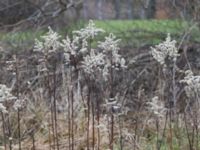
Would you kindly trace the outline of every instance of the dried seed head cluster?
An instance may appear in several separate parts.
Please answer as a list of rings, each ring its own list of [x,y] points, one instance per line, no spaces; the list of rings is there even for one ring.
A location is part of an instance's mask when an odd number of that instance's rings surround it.
[[[186,95],[190,98],[198,96],[198,95],[200,92],[200,76],[194,76],[192,71],[191,70],[187,70],[185,73],[186,75],[183,80],[179,81],[182,83],[185,83],[186,85],[184,89],[185,89]]]
[[[105,56],[105,64],[103,70],[103,77],[105,81],[108,80],[109,72],[112,67],[115,70],[123,69],[127,67],[125,64],[126,62],[124,58],[119,54],[119,45],[120,39],[116,39],[115,34],[114,36],[111,32],[108,37],[105,37],[105,41],[101,42],[98,42],[98,46],[101,50],[102,48],[103,53]]]
[[[24,99],[17,99],[14,104],[13,107],[15,110],[19,110],[23,109],[26,105],[26,100]]]
[[[11,88],[9,88],[5,85],[4,84],[0,84],[0,102],[2,102],[2,103],[6,101],[12,101],[18,99],[16,97],[11,94]]]
[[[10,71],[12,71],[14,74],[16,67],[15,69],[16,65],[18,65],[17,59],[16,55],[13,55],[12,60],[8,61],[6,61],[7,66],[7,70]]]
[[[156,97],[153,97],[151,102],[147,102],[148,106],[148,109],[153,112],[153,114],[157,117],[164,117],[164,115],[166,111],[166,109],[163,102],[161,100],[160,102],[158,96],[154,96]]]
[[[66,62],[68,63],[72,60],[69,59],[72,57],[78,57],[79,55],[84,53],[87,52],[88,48],[88,43],[86,39],[81,39],[81,38],[77,36],[73,36],[73,37],[72,41],[67,35],[66,39],[63,39],[61,45],[61,46],[63,49]],[[81,43],[83,44],[80,44]]]
[[[102,66],[106,63],[104,61],[104,57],[103,53],[95,53],[95,50],[93,49],[91,49],[90,54],[84,57],[83,59],[84,59],[82,63],[82,67],[86,73],[91,74],[93,74],[95,71],[100,70],[101,70]]]
[[[89,55],[92,56],[90,50],[89,49],[88,45],[92,43],[87,43],[92,41],[88,40],[91,39],[95,39],[93,38],[99,34],[100,33],[105,31],[103,29],[97,28],[93,22],[94,21],[89,21],[89,22],[88,26],[77,31],[74,31],[73,33],[73,37],[71,40],[67,35],[66,39],[63,39],[61,45],[64,51],[64,55],[66,60],[66,62],[70,63],[68,62],[73,61],[69,58],[75,58],[81,55],[86,55],[84,54],[90,53]],[[85,59],[89,59],[89,56],[87,56],[87,58]],[[90,60],[93,59],[92,57]],[[86,62],[82,63],[85,64],[85,63]]]
[[[9,112],[7,111],[5,106],[1,103],[0,104],[0,112],[3,112],[1,113],[5,114]]]
[[[44,53],[42,54],[47,55],[50,53],[55,52],[59,49],[62,48],[65,58],[65,59],[68,64],[71,60],[72,62],[71,58],[75,58],[81,55],[83,57],[83,61],[79,64],[83,65],[81,67],[85,72],[89,74],[93,73],[98,69],[102,69],[104,78],[106,79],[106,77],[109,73],[108,72],[111,67],[117,70],[119,70],[119,68],[126,68],[125,63],[125,59],[120,56],[119,51],[119,44],[120,40],[116,38],[113,34],[111,34],[107,37],[105,37],[105,41],[101,42],[98,42],[98,47],[102,50],[100,51],[99,51],[92,49],[88,47],[90,41],[87,39],[92,39],[100,33],[105,31],[103,29],[97,28],[93,22],[94,21],[89,21],[89,25],[84,28],[73,32],[74,34],[72,39],[71,40],[68,36],[60,42],[61,37],[58,33],[54,32],[49,26],[49,30],[47,34],[41,37],[42,41],[37,40],[36,38],[35,43],[34,51],[38,51]],[[40,70],[47,70],[47,60],[43,60],[46,58],[43,58],[40,62]]]
[[[176,61],[177,57],[178,55],[179,57],[178,50],[176,47],[176,42],[175,40],[171,40],[170,34],[169,33],[165,41],[159,44],[154,47],[151,48],[152,55],[156,61],[158,61],[161,65],[165,65],[166,58],[168,58],[172,60],[172,61]]]
[[[125,60],[119,53],[119,48],[120,50],[119,45],[120,39],[116,39],[116,36],[111,33],[108,37],[105,37],[105,41],[101,42],[100,41],[98,47],[102,49],[104,54],[106,55],[107,59],[106,58],[107,65],[112,67],[116,69],[121,68],[126,68],[125,64]]]
[[[83,63],[83,70],[88,73],[92,73],[97,69],[101,69],[102,71],[102,75],[104,79],[104,80],[108,80],[109,72],[111,67],[116,70],[122,69],[126,68],[125,61],[125,60],[119,53],[119,45],[120,40],[116,38],[113,34],[111,34],[107,37],[105,37],[105,41],[101,42],[98,42],[98,47],[102,50],[96,50],[94,53],[94,50],[91,50],[90,54],[85,57]]]
[[[103,49],[104,52],[111,51],[111,52],[116,51],[120,50],[119,49],[118,44],[119,46],[119,42],[122,41],[120,39],[116,39],[116,36],[114,34],[110,33],[108,37],[105,37],[105,41],[103,42],[97,42],[99,43],[98,47],[102,49]]]
[[[39,59],[38,71],[41,72],[46,72],[48,69],[49,63],[49,59],[50,61],[54,53],[60,52],[59,51],[61,47],[61,43],[60,40],[61,36],[56,32],[51,29],[51,27],[48,28],[49,31],[43,36],[41,36],[41,40],[35,39],[35,43],[34,50],[36,52],[40,52],[42,54]]]
[[[94,39],[95,36],[102,32],[105,32],[103,29],[97,28],[92,20],[90,20],[88,26],[80,30],[72,32],[77,35],[79,35],[77,36],[83,39],[88,39],[89,38]]]
[[[100,33],[104,32],[104,30],[96,27],[93,21],[89,21],[89,25],[84,28],[73,32],[73,37],[71,40],[67,35],[66,39],[62,39],[61,46],[63,49],[64,54],[66,62],[69,63],[74,60],[72,60],[72,58],[76,60],[78,60],[75,58],[77,58],[83,62],[79,63],[84,72],[91,75],[92,74],[97,70],[102,71],[102,74],[105,80],[107,80],[107,76],[109,75],[109,71],[111,67],[117,70],[121,68],[126,68],[125,62],[126,63],[125,59],[119,54],[119,44],[120,40],[116,38],[113,34],[111,34],[107,37],[105,37],[105,41],[101,42],[98,42],[98,48],[100,48],[100,50],[95,49],[91,48],[91,39],[92,39]],[[82,57],[82,60],[79,58]]]
[[[49,27],[48,29],[50,30],[43,36],[41,36],[41,40],[40,42],[37,38],[35,41],[34,51],[42,52],[43,54],[48,55],[50,53],[55,52],[59,49],[61,44],[60,44],[59,40],[61,37],[58,33],[54,31]]]
[[[62,42],[61,46],[63,47],[65,58],[68,63],[70,61],[70,57],[71,55],[74,56],[77,54],[77,50],[79,46],[78,47],[79,43],[79,39],[78,37],[74,37],[73,40],[70,40],[70,39],[67,35],[66,39],[63,39]]]

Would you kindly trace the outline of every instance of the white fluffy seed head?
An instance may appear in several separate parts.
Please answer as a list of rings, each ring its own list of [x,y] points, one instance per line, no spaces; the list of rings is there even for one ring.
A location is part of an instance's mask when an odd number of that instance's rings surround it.
[[[119,49],[119,43],[121,40],[120,39],[116,39],[116,36],[114,34],[110,33],[109,36],[105,37],[105,41],[101,42],[98,42],[98,47],[102,49],[103,49],[104,53],[106,53],[110,51],[118,51]]]
[[[176,61],[177,57],[179,56],[178,51],[178,49],[176,47],[176,42],[175,40],[171,40],[171,37],[169,33],[165,41],[159,44],[154,47],[151,47],[151,52],[154,59],[162,65],[166,64],[165,59],[168,57],[174,61]]]
[[[23,109],[24,108],[26,104],[26,100],[24,99],[17,99],[14,104],[13,107],[16,111],[19,110]]]
[[[1,103],[0,104],[0,112],[4,113],[2,114],[7,114],[9,112],[5,109],[7,108]]]
[[[43,36],[41,36],[41,41],[37,39],[35,39],[35,42],[34,51],[42,52],[44,54],[48,54],[54,52],[56,52],[58,49],[59,51],[59,49],[61,45],[59,41],[59,40],[61,37],[58,33],[52,30],[51,27],[48,27],[49,31]]]
[[[83,39],[87,39],[89,38],[94,39],[94,37],[98,35],[100,33],[105,32],[103,29],[99,28],[97,28],[92,20],[90,20],[88,25],[84,28],[77,31],[72,32],[77,35],[81,38]]]
[[[180,82],[185,84],[184,90],[185,90],[187,97],[192,98],[193,98],[200,93],[200,77],[199,75],[195,76],[191,70],[187,70],[185,73],[186,75],[183,80],[180,81]]]
[[[4,84],[0,84],[0,102],[9,101],[17,100],[16,99],[16,97],[11,94],[11,88],[9,88],[5,85]]]
[[[103,68],[101,67],[104,66],[105,63],[104,58],[104,54],[99,52],[97,54],[94,49],[91,49],[91,50],[90,54],[84,57],[83,59],[84,59],[82,63],[82,67],[84,71],[85,72],[89,74],[95,73],[94,72],[95,70]]]
[[[103,54],[104,53],[106,57],[104,58],[106,59],[105,62],[107,62],[105,70],[108,70],[109,67],[112,67],[117,70],[120,68],[123,68],[121,69],[128,67],[125,65],[126,63],[125,59],[119,54],[120,47],[119,49],[119,43],[121,40],[116,38],[116,36],[115,35],[111,33],[108,37],[105,37],[105,41],[101,42],[98,42],[98,47],[103,50]]]
[[[148,106],[148,109],[153,112],[153,114],[157,117],[164,117],[164,115],[166,111],[166,109],[163,102],[161,100],[160,102],[158,96],[154,96],[156,97],[153,97],[151,102],[147,102]]]

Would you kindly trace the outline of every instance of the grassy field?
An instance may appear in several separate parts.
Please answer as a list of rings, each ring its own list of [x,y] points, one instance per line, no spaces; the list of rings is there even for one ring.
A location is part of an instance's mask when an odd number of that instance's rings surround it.
[[[127,46],[140,47],[146,45],[153,45],[158,43],[163,40],[166,36],[167,33],[170,33],[175,40],[180,41],[183,35],[189,30],[191,30],[191,40],[192,42],[196,42],[200,41],[200,30],[195,26],[191,29],[191,25],[188,23],[183,21],[175,20],[120,20],[107,20],[103,21],[95,21],[96,26],[101,28],[108,32],[109,33],[114,33],[118,38],[122,39],[123,46]],[[10,43],[13,45],[18,44],[16,45],[21,45],[26,47],[30,47],[33,43],[34,39],[37,38],[46,32],[47,30],[42,29],[38,30],[31,29],[27,31],[17,32],[10,32],[6,33],[4,32],[0,32],[0,41]],[[74,30],[82,28],[86,23],[82,21],[78,22],[62,29],[60,29],[57,31],[63,35],[63,36],[68,35],[70,35],[72,30]]]

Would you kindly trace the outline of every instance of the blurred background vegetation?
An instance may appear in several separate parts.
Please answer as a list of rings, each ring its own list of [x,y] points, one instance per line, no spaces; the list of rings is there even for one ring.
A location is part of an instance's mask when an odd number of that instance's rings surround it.
[[[143,47],[143,46],[156,44],[162,40],[163,40],[167,33],[171,33],[174,38],[179,41],[189,41],[193,43],[198,43],[200,39],[199,23],[200,19],[200,0],[119,0],[108,0],[110,1],[102,0],[0,0],[0,41],[1,41],[10,45],[16,45],[30,48],[30,46],[36,38],[45,32],[48,26],[52,27],[63,35],[70,34],[72,30],[81,28],[90,19],[96,20],[97,26],[114,33],[123,41],[123,46],[132,47]]]

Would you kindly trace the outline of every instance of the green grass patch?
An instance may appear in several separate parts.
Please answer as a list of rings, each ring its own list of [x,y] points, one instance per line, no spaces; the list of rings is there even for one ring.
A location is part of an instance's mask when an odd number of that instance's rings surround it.
[[[132,20],[134,21],[128,20],[112,20],[110,21],[95,21],[95,22],[97,26],[102,28],[108,32],[111,32],[115,34],[120,38],[122,39],[124,44],[131,45],[139,46],[146,45],[150,44],[150,45],[159,43],[160,41],[164,40],[168,32],[169,33],[173,36],[172,37],[179,41],[180,41],[183,35],[191,26],[190,24],[184,21],[176,20]],[[200,29],[195,26],[191,31],[192,41],[198,41],[200,38]]]
[[[138,47],[145,45],[153,45],[158,43],[163,40],[166,36],[168,32],[169,33],[173,36],[172,37],[179,41],[180,41],[184,33],[185,32],[190,28],[190,24],[186,22],[178,20],[109,20],[101,21],[97,20],[99,21],[94,21],[97,27],[104,29],[107,33],[114,33],[118,38],[122,39],[122,45],[125,46],[127,45],[131,46]],[[43,29],[37,30],[31,29],[27,31],[17,32],[16,33],[10,32],[6,33],[0,32],[0,41],[7,42],[14,44],[23,45],[28,45],[33,44],[34,39],[37,38],[42,35],[47,31],[47,29]],[[62,36],[71,35],[72,30],[77,30],[87,25],[88,22],[80,21],[79,22],[72,24],[68,27],[64,27],[58,31]],[[200,41],[200,32],[199,28],[195,27],[191,30],[191,37],[192,41]]]

